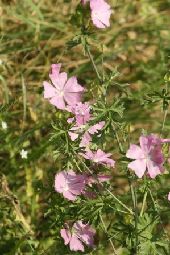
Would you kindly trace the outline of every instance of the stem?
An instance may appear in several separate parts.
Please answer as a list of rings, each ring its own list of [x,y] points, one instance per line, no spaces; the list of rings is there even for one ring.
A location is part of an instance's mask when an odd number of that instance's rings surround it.
[[[154,206],[155,211],[157,214],[159,218],[160,223],[162,227],[163,231],[166,236],[167,240],[170,240],[167,232],[165,229],[160,215],[159,210],[157,206],[157,203],[154,199],[151,189],[149,189],[149,193]]]
[[[108,235],[107,229],[104,221],[103,220],[102,215],[100,215],[100,218],[104,228],[105,233]],[[116,251],[115,247],[111,239],[109,239],[111,245],[113,249],[114,255],[118,255]]]
[[[1,184],[2,182],[1,186],[2,184],[2,190],[5,196],[6,196],[13,206],[16,216],[17,220],[21,223],[23,228],[27,234],[32,235],[34,235],[34,233],[32,229],[31,228],[31,227],[25,218],[21,210],[20,204],[19,201],[11,191],[9,188],[8,183],[4,174],[2,177]]]
[[[164,112],[163,121],[161,129],[160,135],[162,135],[164,128],[166,120],[167,114],[168,114],[168,110],[167,108]],[[168,93],[168,82],[166,82],[166,86],[165,87],[166,93]]]
[[[106,189],[109,194],[123,207],[132,215],[134,215],[133,211],[130,209],[122,202],[108,189]]]
[[[168,111],[169,110],[165,110],[164,114],[163,121],[161,129],[161,135],[162,135],[164,128],[165,124]]]
[[[21,76],[22,86],[23,100],[23,124],[22,125],[24,129],[26,119],[27,111],[27,93],[24,79],[23,75]]]
[[[106,190],[119,204],[123,207],[132,215],[134,214],[132,210],[129,208],[115,196],[110,190],[106,188]],[[89,166],[85,166],[87,165],[81,160],[81,162],[85,167],[90,174],[93,175],[93,172],[87,167]],[[102,186],[103,188],[103,185],[104,184],[100,183]]]
[[[142,216],[144,211],[144,207],[146,203],[147,193],[148,195],[147,191],[145,191],[143,199],[142,208],[141,209],[140,216]]]
[[[91,62],[95,72],[100,83],[102,82],[100,81],[102,81],[99,73],[96,65],[94,61],[93,57],[91,53],[88,44],[86,47],[87,53]]]
[[[112,123],[112,127],[114,131],[116,138],[119,148],[120,152],[123,153],[123,151],[124,151],[121,143],[117,132],[115,128],[114,123]]]
[[[134,216],[135,224],[135,254],[138,254],[138,214],[137,203],[136,188],[132,188],[134,187],[131,185],[130,185],[132,197],[134,208],[134,212],[135,212]]]

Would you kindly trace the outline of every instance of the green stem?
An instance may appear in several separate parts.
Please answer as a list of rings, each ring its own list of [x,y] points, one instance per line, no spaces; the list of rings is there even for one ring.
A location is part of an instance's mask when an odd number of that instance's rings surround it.
[[[134,211],[135,215],[134,213],[135,227],[135,254],[138,254],[138,212],[137,203],[136,188],[132,188],[134,187],[131,185],[130,185],[132,197],[134,207]]]
[[[102,82],[100,81],[102,81],[99,73],[96,65],[94,61],[93,57],[91,53],[88,45],[87,44],[86,49],[87,53],[91,62],[95,72],[100,83]]]
[[[123,207],[132,215],[134,215],[133,211],[130,209],[122,202],[108,189],[106,189],[109,194]]]
[[[168,234],[164,227],[164,225],[162,221],[160,213],[158,208],[157,203],[154,199],[151,189],[149,189],[149,193],[154,206],[155,211],[157,214],[159,218],[160,223],[162,227],[164,233],[168,241],[170,241]]]
[[[105,190],[123,207],[124,208],[132,215],[134,214],[132,210],[129,208],[122,202],[108,189]],[[93,173],[86,165],[82,160],[81,162],[85,167],[89,173],[93,175]],[[103,185],[101,182],[100,184],[103,186]]]
[[[142,208],[141,209],[140,216],[142,216],[144,211],[145,203],[146,205],[146,200],[148,192],[146,191],[145,191],[143,199]]]
[[[160,135],[162,135],[165,125],[166,119],[168,113],[168,109],[167,108],[164,112],[163,120],[161,130]],[[168,93],[168,82],[166,82],[166,86],[165,87],[166,93]]]
[[[105,233],[108,235],[107,229],[104,221],[102,217],[102,215],[100,215],[100,218],[104,228]],[[116,251],[115,247],[111,239],[109,239],[111,245],[114,253],[114,255],[118,255]]]

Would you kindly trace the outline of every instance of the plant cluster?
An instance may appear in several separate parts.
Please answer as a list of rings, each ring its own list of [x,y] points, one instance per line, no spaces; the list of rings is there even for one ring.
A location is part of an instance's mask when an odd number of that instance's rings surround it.
[[[2,254],[61,255],[76,254],[83,254],[146,255],[170,255],[170,248],[169,221],[170,193],[169,183],[170,171],[169,145],[170,141],[168,114],[170,98],[170,78],[168,62],[162,52],[157,57],[160,61],[155,71],[151,60],[145,63],[145,54],[152,54],[153,49],[146,51],[140,48],[140,39],[136,49],[144,59],[142,63],[128,64],[129,59],[119,52],[118,56],[124,60],[122,65],[130,70],[126,78],[126,73],[120,74],[114,65],[115,55],[108,50],[114,40],[133,26],[121,21],[122,31],[116,30],[110,33],[110,39],[105,38],[105,33],[112,28],[111,17],[117,14],[117,4],[113,9],[107,0],[80,0],[73,4],[74,9],[68,24],[64,18],[62,24],[61,15],[58,24],[60,32],[68,34],[72,26],[74,32],[65,39],[65,46],[59,42],[61,56],[56,60],[56,50],[54,44],[51,54],[49,49],[46,67],[52,62],[48,82],[45,71],[39,80],[46,80],[37,91],[26,91],[24,64],[22,64],[21,80],[22,84],[23,102],[11,100],[4,78],[0,75],[3,85],[5,103],[0,108],[0,130],[1,144],[0,155],[2,172],[1,177],[0,202],[0,248]],[[41,62],[46,53],[46,43],[53,44],[53,38],[50,34],[53,27],[53,21],[45,23],[39,10],[34,1],[24,1],[24,5],[32,10],[32,14],[27,21],[37,36],[39,30],[43,30],[45,40],[43,51],[38,43],[40,56],[37,61]],[[154,6],[141,0],[142,18],[154,15]],[[139,75],[141,80],[149,77],[143,87],[138,84],[129,84],[130,77],[136,79],[133,68],[136,68],[136,75]],[[20,133],[16,118],[20,112],[16,106],[23,105],[23,125]],[[38,77],[39,69],[32,65],[26,71],[30,76]],[[133,31],[127,31],[128,35],[134,43],[139,40]],[[136,31],[145,33],[146,26],[141,32],[140,24],[134,24]],[[135,9],[130,10],[131,5],[126,3],[125,7],[135,15]],[[21,23],[21,18],[26,21],[17,8],[17,16]],[[59,1],[59,5],[70,6],[68,1]],[[30,106],[28,115],[27,92],[30,96]],[[158,35],[149,27],[151,35],[157,39]],[[23,62],[32,58],[29,54],[24,56]],[[82,55],[89,60],[81,65]],[[12,72],[12,68],[4,65],[3,69]],[[39,118],[34,111],[34,105],[39,111]],[[70,54],[73,60],[65,58],[65,54]],[[160,30],[161,37],[166,36],[165,32]],[[17,193],[23,195],[20,203]],[[160,20],[155,26],[159,29],[161,25]],[[76,55],[74,66],[72,53]],[[162,45],[161,39],[158,43],[161,49]],[[27,30],[26,34],[30,34],[32,30]],[[36,36],[34,44],[39,42]],[[42,99],[39,103],[36,95]],[[38,16],[41,22],[37,23]],[[144,70],[143,77],[140,71]]]

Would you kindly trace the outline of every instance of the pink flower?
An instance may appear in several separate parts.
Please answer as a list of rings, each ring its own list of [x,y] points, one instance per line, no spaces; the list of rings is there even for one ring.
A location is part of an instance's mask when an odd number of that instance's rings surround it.
[[[170,191],[168,195],[168,199],[170,202]]]
[[[147,168],[148,172],[148,173],[151,178],[155,178],[155,177],[163,172],[163,168],[164,158],[161,149],[161,139],[159,138],[155,135],[151,134],[152,135],[145,136],[141,136],[139,140],[140,140],[140,146],[134,145],[136,144],[131,144],[129,149],[126,154],[127,159],[128,158],[133,159],[135,160],[128,164],[128,167],[133,170],[138,177],[141,178],[144,174]]]
[[[83,88],[83,87],[78,84],[77,79],[76,77],[72,77],[68,79],[67,78],[67,73],[63,72],[60,73],[61,64],[53,64],[52,67],[52,72],[49,76],[51,80],[53,85],[52,85],[48,82],[44,81],[43,83],[44,87],[44,98],[45,98],[49,99],[50,103],[54,105],[58,108],[61,109],[65,109],[67,103],[69,105],[74,105],[79,102],[80,102],[82,93],[84,89]]]
[[[91,134],[92,135],[93,135],[97,133],[98,135],[98,131],[99,131],[104,127],[105,123],[105,121],[102,121],[90,127],[83,135],[79,146],[82,147],[88,147],[88,146],[92,140]]]
[[[86,181],[86,176],[84,175],[77,174],[73,171],[71,170],[67,172],[65,171],[63,171],[55,175],[55,190],[60,193],[63,193],[63,196],[69,200],[73,200],[72,201],[76,200],[77,196],[81,194],[83,191],[85,187]]]
[[[110,16],[112,12],[110,8],[110,5],[108,4],[103,0],[90,0],[91,16],[93,23],[96,27],[101,28],[105,28],[110,26],[110,20],[109,22]],[[85,2],[87,2],[86,0]]]
[[[88,147],[88,146],[92,140],[92,136],[90,135],[97,134],[98,134],[100,130],[104,127],[105,123],[105,121],[102,121],[92,126],[86,131],[85,131],[83,135],[82,133],[85,129],[86,127],[86,125],[79,125],[81,126],[75,125],[71,128],[70,129],[68,133],[72,141],[74,141],[82,134],[80,143],[79,147]],[[70,123],[70,119],[69,117],[69,121]],[[72,119],[71,120],[72,122]]]
[[[76,133],[69,131],[68,133],[72,141],[75,141],[78,137],[79,135]]]
[[[79,126],[84,125],[89,121],[91,117],[90,112],[90,107],[88,102],[82,103],[80,102],[73,106],[69,106],[68,109],[68,111],[70,111],[75,115],[76,125]]]
[[[114,167],[115,163],[115,161],[109,158],[111,155],[111,153],[106,153],[104,152],[100,149],[99,148],[96,152],[92,152],[91,150],[86,151],[85,153],[81,153],[82,156],[87,159],[91,160],[95,163],[104,165],[108,167]]]
[[[61,236],[64,240],[65,245],[68,245],[69,243],[70,250],[75,251],[80,251],[84,252],[84,245],[82,244],[85,244],[90,247],[93,247],[94,240],[95,230],[91,228],[91,226],[87,224],[83,224],[82,221],[78,220],[80,221],[75,222],[71,230],[66,226],[68,228],[61,229],[60,232]]]
[[[79,147],[88,147],[88,146],[92,140],[92,138],[88,132],[86,131],[83,135],[80,142]]]
[[[88,130],[89,133],[92,134],[98,133],[98,131],[99,131],[104,127],[105,123],[105,121],[102,121],[90,127]]]

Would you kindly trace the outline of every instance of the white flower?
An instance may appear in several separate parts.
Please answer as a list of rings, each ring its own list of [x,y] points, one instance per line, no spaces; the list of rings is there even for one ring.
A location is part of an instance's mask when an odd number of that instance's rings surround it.
[[[23,159],[27,159],[27,157],[28,151],[27,151],[23,149],[20,151],[21,158]]]
[[[6,122],[4,121],[2,121],[1,124],[2,125],[2,129],[6,130],[7,128],[8,127]]]

